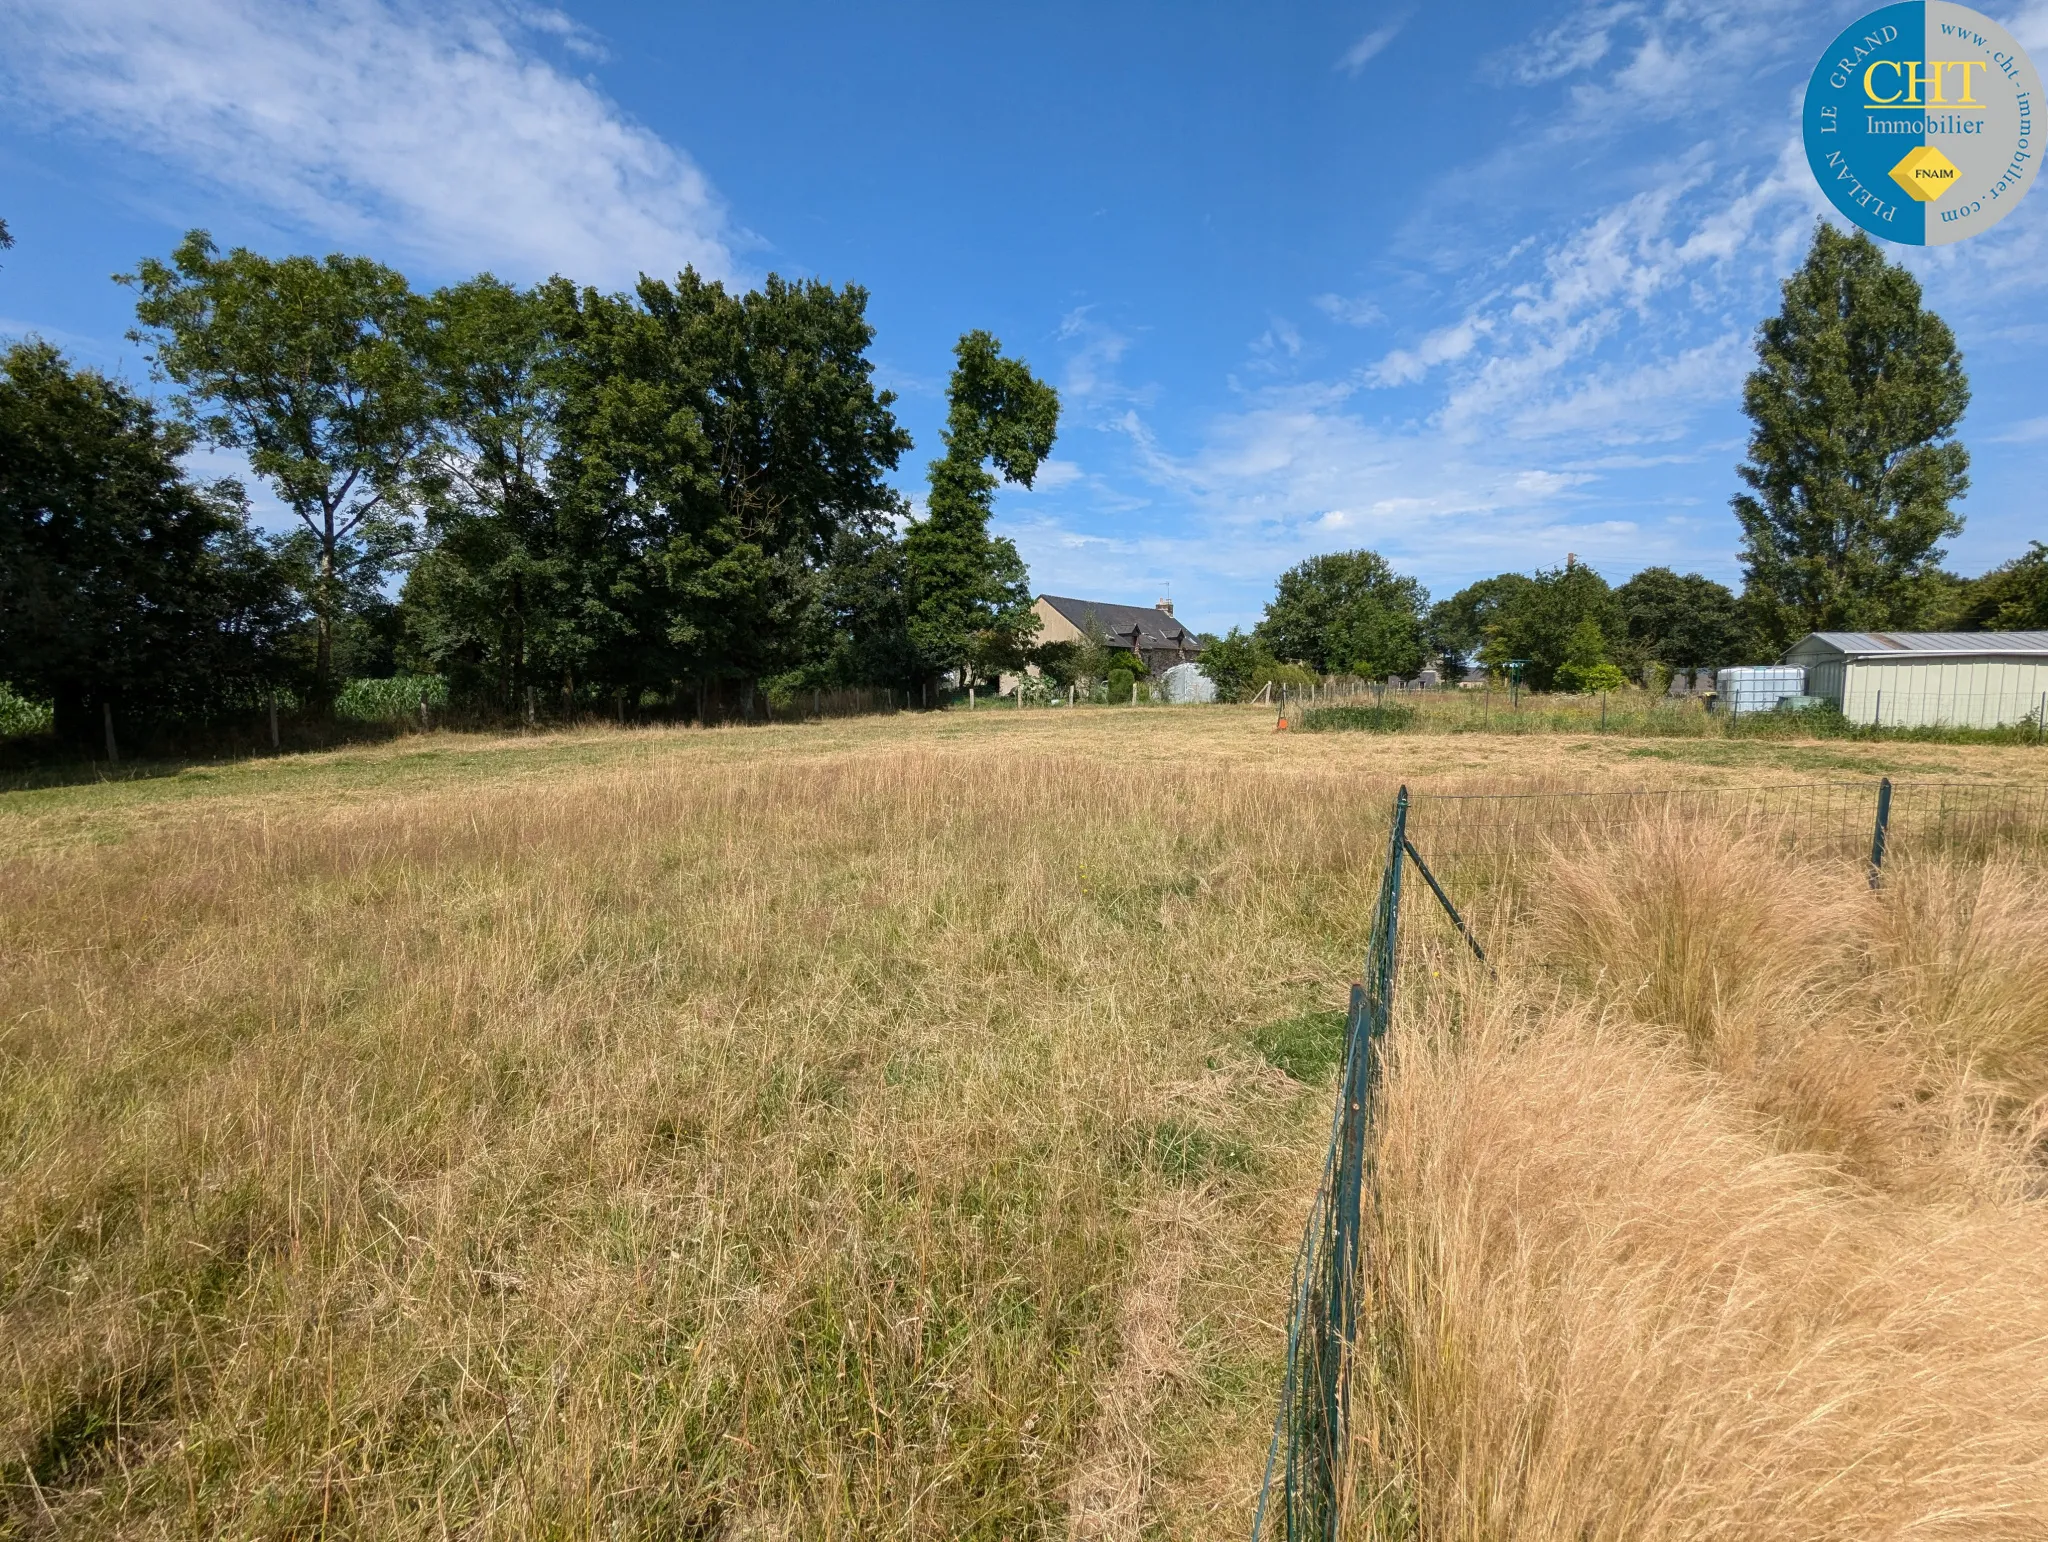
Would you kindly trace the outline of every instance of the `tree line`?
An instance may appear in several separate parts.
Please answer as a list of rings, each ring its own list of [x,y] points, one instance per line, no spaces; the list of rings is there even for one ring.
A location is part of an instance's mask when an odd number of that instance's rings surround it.
[[[944,440],[922,520],[887,480],[912,444],[875,379],[865,290],[771,276],[740,294],[690,271],[611,294],[558,277],[525,289],[486,275],[422,294],[393,269],[359,256],[269,258],[195,233],[118,280],[136,292],[137,340],[174,394],[166,407],[31,338],[0,355],[0,680],[51,703],[60,736],[88,742],[114,717],[133,731],[234,719],[285,692],[317,715],[350,677],[412,672],[441,676],[457,704],[511,714],[537,694],[549,709],[726,712],[761,688],[928,687],[945,676],[1016,667],[1036,631],[1022,559],[987,527],[996,488],[1031,483],[1057,431],[1059,397],[984,331],[967,332],[956,346]],[[237,450],[298,521],[287,535],[258,534],[239,484],[193,480],[182,460],[199,443]]]
[[[1742,401],[1753,426],[1733,508],[1741,531],[1742,592],[1702,576],[1649,566],[1617,586],[1569,555],[1561,567],[1485,578],[1438,602],[1371,550],[1315,556],[1283,574],[1258,626],[1217,640],[1203,662],[1225,695],[1246,696],[1264,683],[1340,674],[1411,677],[1430,661],[1450,669],[1515,666],[1534,689],[1606,690],[1643,677],[1647,665],[1671,672],[1774,659],[1806,632],[1829,630],[1998,630],[2048,628],[2048,546],[2034,540],[2026,553],[1974,579],[1943,569],[1944,542],[1963,528],[1953,505],[1968,488],[1968,453],[1954,435],[1970,398],[1960,352],[1946,323],[1922,305],[1919,284],[1863,234],[1820,225],[1803,265],[1784,284],[1782,310],[1762,325]]]

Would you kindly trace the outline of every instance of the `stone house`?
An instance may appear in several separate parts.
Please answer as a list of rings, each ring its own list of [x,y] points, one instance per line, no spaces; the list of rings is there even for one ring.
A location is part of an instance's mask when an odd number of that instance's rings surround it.
[[[1154,678],[1175,664],[1199,659],[1203,647],[1195,635],[1175,618],[1171,600],[1161,599],[1151,608],[1041,594],[1033,606],[1041,624],[1036,643],[1083,641],[1092,632],[1110,646],[1125,649],[1141,657]]]

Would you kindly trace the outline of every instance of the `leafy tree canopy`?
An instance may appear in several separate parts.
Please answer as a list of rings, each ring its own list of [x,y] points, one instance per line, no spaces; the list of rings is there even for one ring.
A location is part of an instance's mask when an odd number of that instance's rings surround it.
[[[1952,505],[1967,489],[1968,452],[1952,437],[1970,398],[1959,352],[1947,324],[1922,307],[1919,284],[1860,231],[1848,235],[1823,222],[1800,269],[1784,282],[1782,310],[1759,329],[1758,366],[1745,383],[1744,406],[1755,427],[1739,475],[1750,491],[1732,500],[1742,531],[1746,593],[1764,642],[1777,648],[1810,630],[1914,628],[1939,597],[1933,584],[1943,540],[1962,529]]]
[[[1535,580],[1521,573],[1506,573],[1471,584],[1431,607],[1426,614],[1423,634],[1426,648],[1456,668],[1478,657],[1488,640],[1502,610],[1522,604]]]
[[[1468,587],[1432,614],[1433,634],[1466,647],[1474,631],[1480,636],[1476,657],[1490,669],[1501,669],[1516,659],[1525,662],[1524,678],[1533,689],[1548,690],[1557,684],[1557,672],[1570,659],[1574,637],[1585,638],[1581,624],[1590,621],[1601,641],[1600,660],[1610,660],[1626,646],[1626,626],[1615,592],[1595,570],[1569,557],[1563,567],[1529,575],[1503,574]]]
[[[1277,658],[1302,664],[1318,674],[1349,673],[1372,677],[1416,672],[1424,657],[1421,617],[1428,596],[1415,579],[1395,573],[1379,553],[1364,550],[1315,556],[1283,573],[1257,630],[1261,642]]]
[[[248,707],[284,671],[276,644],[300,615],[280,562],[246,525],[241,489],[230,481],[194,487],[177,464],[191,437],[181,425],[161,422],[150,402],[93,372],[75,371],[47,344],[28,341],[0,354],[0,674],[21,690],[53,702],[58,734],[78,742],[96,738],[106,708],[127,728]]]
[[[434,430],[433,403],[423,363],[427,316],[401,274],[366,258],[350,256],[267,258],[240,247],[223,257],[206,232],[194,230],[165,262],[148,258],[121,280],[138,291],[136,340],[150,346],[154,367],[183,387],[178,409],[212,443],[241,449],[304,524],[315,544],[316,580],[309,600],[320,623],[314,689],[323,698],[333,690],[332,642],[352,577],[375,579],[405,544]]]
[[[981,674],[1021,665],[1037,629],[1024,566],[1012,542],[987,534],[994,492],[1003,480],[1029,488],[1055,440],[1060,406],[1056,390],[1034,377],[1022,361],[1003,357],[998,340],[983,330],[960,338],[950,384],[945,456],[931,463],[927,514],[905,534],[911,637],[933,674],[966,666]]]
[[[457,697],[511,707],[534,682],[557,680],[587,664],[589,631],[577,597],[580,580],[591,579],[583,551],[563,527],[548,468],[560,446],[557,428],[563,371],[559,295],[551,288],[525,292],[486,275],[440,291],[429,300],[429,378],[439,430],[432,448],[436,471],[427,508],[430,544],[407,578],[403,613],[411,650],[426,666],[448,678]]]
[[[2032,540],[2026,553],[1963,585],[1964,603],[1957,625],[1966,630],[2048,630],[2048,545]]]
[[[1233,627],[1224,637],[1210,640],[1198,660],[1198,668],[1216,685],[1219,698],[1227,702],[1245,701],[1256,689],[1254,678],[1261,665],[1274,662],[1258,636]]]
[[[1675,669],[1692,670],[1741,662],[1750,652],[1750,628],[1740,600],[1729,588],[1697,574],[1680,575],[1667,567],[1655,566],[1642,570],[1616,590],[1630,649],[1642,661],[1652,660]]]
[[[1608,640],[1594,616],[1586,613],[1575,624],[1565,643],[1563,659],[1554,672],[1553,685],[1563,691],[1594,691],[1618,689],[1626,682],[1621,671],[1607,656]]]

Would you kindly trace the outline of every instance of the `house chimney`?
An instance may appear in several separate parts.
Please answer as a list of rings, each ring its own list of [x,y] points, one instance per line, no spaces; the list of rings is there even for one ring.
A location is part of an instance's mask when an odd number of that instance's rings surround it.
[[[1156,604],[1156,609],[1169,615],[1173,615],[1173,601],[1169,598],[1160,598]]]

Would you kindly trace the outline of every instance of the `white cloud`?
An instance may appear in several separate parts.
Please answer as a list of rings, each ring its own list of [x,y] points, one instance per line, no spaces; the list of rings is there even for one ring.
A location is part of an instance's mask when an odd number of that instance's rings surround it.
[[[1633,4],[1584,6],[1579,13],[1520,46],[1497,56],[1495,63],[1506,75],[1526,85],[1541,84],[1589,68],[1604,58],[1611,48],[1613,27],[1636,10]]]
[[[1303,340],[1299,329],[1285,317],[1272,316],[1265,331],[1249,345],[1253,366],[1270,371],[1282,368],[1282,358],[1288,361],[1298,359],[1303,350]]]
[[[1517,439],[1582,439],[1608,446],[1680,438],[1703,406],[1738,400],[1742,379],[1754,361],[1745,334],[1732,332],[1699,347],[1634,367],[1598,372],[1561,393],[1541,395],[1525,403],[1508,416],[1505,430]]]
[[[1076,462],[1048,458],[1041,463],[1034,481],[1034,490],[1042,492],[1055,490],[1082,480],[1084,475],[1082,468]]]
[[[2016,444],[2039,443],[2048,440],[2048,415],[2017,422],[2001,433],[1988,437],[1988,442]]]
[[[1374,58],[1386,49],[1405,26],[1409,16],[1405,13],[1365,34],[1338,60],[1336,68],[1355,76]]]
[[[1516,475],[1511,484],[1514,492],[1535,500],[1548,500],[1596,479],[1589,473],[1572,473],[1543,470],[1527,470]]]
[[[1071,346],[1061,384],[1062,397],[1075,404],[1101,404],[1116,401],[1148,401],[1152,394],[1150,387],[1134,389],[1125,386],[1119,377],[1118,367],[1133,340],[1126,334],[1093,319],[1091,306],[1082,306],[1068,312],[1061,319],[1055,336]]]
[[[483,0],[449,9],[361,0],[282,4],[245,0],[0,0],[11,45],[0,69],[54,121],[156,159],[327,240],[398,250],[455,272],[487,266],[517,280],[558,272],[607,286],[692,265],[713,277],[733,274],[733,234],[715,190],[690,158],[634,122],[593,86],[548,62],[537,46],[546,38],[587,57],[596,46],[577,24],[551,10],[502,8]]]
[[[1345,297],[1330,292],[1314,296],[1311,303],[1332,320],[1347,326],[1367,327],[1385,318],[1378,304],[1363,297]]]
[[[1398,349],[1391,351],[1365,371],[1366,382],[1375,386],[1389,386],[1414,383],[1423,379],[1433,367],[1464,358],[1471,353],[1482,336],[1492,330],[1492,323],[1482,316],[1469,315],[1456,322],[1431,332],[1414,349]]]

